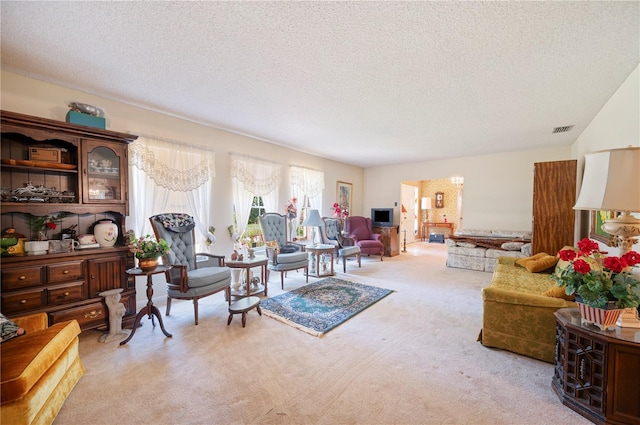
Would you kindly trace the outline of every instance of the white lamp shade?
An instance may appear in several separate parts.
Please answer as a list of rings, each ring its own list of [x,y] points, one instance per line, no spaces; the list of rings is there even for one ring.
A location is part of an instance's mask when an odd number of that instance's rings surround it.
[[[317,209],[310,209],[309,212],[308,216],[302,224],[303,226],[316,227],[320,227],[324,226],[324,223]]]
[[[629,147],[629,148],[609,150],[585,154],[585,168],[580,193],[574,209],[581,210],[594,210],[640,212],[640,147]]]
[[[430,197],[423,197],[421,200],[421,209],[425,210],[427,209],[431,209],[432,207],[432,202]]]

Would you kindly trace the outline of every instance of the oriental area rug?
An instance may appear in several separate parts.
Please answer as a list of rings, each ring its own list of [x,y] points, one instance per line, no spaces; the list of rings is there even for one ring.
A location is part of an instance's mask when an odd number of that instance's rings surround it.
[[[392,292],[391,290],[366,285],[335,278],[328,278],[296,289],[287,293],[261,301],[260,305],[265,315],[276,319],[315,336],[321,336],[372,305]]]

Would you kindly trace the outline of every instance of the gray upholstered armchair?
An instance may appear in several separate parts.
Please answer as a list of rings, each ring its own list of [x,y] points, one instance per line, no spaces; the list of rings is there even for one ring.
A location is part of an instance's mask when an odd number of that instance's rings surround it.
[[[302,246],[287,241],[287,221],[286,216],[276,213],[265,213],[259,217],[260,226],[262,230],[268,258],[268,271],[281,271],[281,286],[284,290],[284,274],[288,271],[293,270],[304,269],[307,283],[308,281],[308,253],[302,251]]]
[[[170,315],[171,299],[193,299],[195,323],[198,326],[198,299],[208,296],[221,291],[225,291],[225,297],[230,303],[230,290],[231,276],[230,269],[224,265],[224,256],[195,252],[194,232],[195,224],[192,217],[186,214],[178,213],[167,213],[150,217],[151,225],[157,239],[165,239],[170,247],[170,252],[163,256],[163,264],[173,266],[166,274],[167,282],[167,296],[166,315]],[[196,256],[207,256],[206,266],[198,267]]]
[[[342,245],[340,240],[341,238],[340,231],[340,227],[338,219],[326,217],[323,217],[324,226],[320,228],[321,240],[323,244],[333,245],[335,248],[335,255],[337,255],[339,249]]]

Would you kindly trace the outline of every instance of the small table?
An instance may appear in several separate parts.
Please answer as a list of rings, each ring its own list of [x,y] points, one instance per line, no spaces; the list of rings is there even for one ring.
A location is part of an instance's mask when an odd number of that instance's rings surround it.
[[[254,308],[256,308],[259,315],[262,316],[260,305],[260,297],[249,296],[251,297],[245,297],[235,302],[229,306],[229,312],[228,325],[230,325],[234,314],[242,314],[242,325],[244,329],[246,322],[246,316],[247,312]]]
[[[437,222],[423,222],[421,226],[421,240],[423,241],[427,238],[431,228],[444,228],[448,229],[448,233],[449,235],[453,234],[453,223]]]
[[[314,261],[316,265],[315,270],[316,277],[330,276],[334,276],[334,256],[335,248],[333,245],[325,244],[313,246],[306,246],[306,251],[310,252],[312,257],[311,260],[313,264]],[[320,259],[323,254],[329,254],[331,257],[331,263],[330,272],[327,270],[321,270],[321,264]],[[307,268],[307,276],[309,272]],[[314,270],[311,271],[314,273]]]
[[[163,273],[169,270],[171,266],[160,265],[151,271],[144,271],[139,268],[134,268],[126,270],[127,274],[135,276],[147,276],[147,290],[146,292],[148,300],[147,305],[140,310],[137,314],[135,320],[132,330],[129,336],[119,344],[124,345],[132,338],[140,324],[141,320],[144,315],[148,315],[148,317],[152,322],[154,328],[155,326],[153,319],[154,314],[157,318],[162,332],[168,337],[172,337],[172,335],[166,331],[159,311],[157,307],[153,305],[152,299],[153,295],[153,286],[152,277],[154,274]]]
[[[246,297],[263,292],[266,297],[267,295],[267,282],[265,278],[267,271],[268,258],[264,256],[255,256],[253,259],[247,258],[240,261],[236,260],[226,260],[225,265],[233,269],[246,269],[245,278],[245,291],[235,290],[231,289],[231,295],[235,297]],[[261,280],[262,284],[258,284],[258,288],[252,291],[251,292],[250,270],[256,267],[261,267]]]
[[[640,423],[640,388],[638,384],[638,371],[640,371],[640,329],[615,327],[613,331],[603,331],[594,326],[582,324],[578,308],[564,308],[555,311],[556,325],[555,367],[552,382],[552,388],[563,404],[595,423],[636,424]]]

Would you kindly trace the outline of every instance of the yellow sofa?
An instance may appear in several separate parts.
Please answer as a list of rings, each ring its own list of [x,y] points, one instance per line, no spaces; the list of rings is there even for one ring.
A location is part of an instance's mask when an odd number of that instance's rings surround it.
[[[552,363],[554,362],[556,341],[554,312],[561,308],[576,307],[575,302],[542,294],[556,286],[550,278],[550,270],[546,272],[532,273],[526,268],[516,264],[516,257],[499,257],[490,286],[482,289],[483,307],[483,320],[482,329],[479,339],[483,345],[503,349]]]
[[[49,327],[47,314],[40,313],[11,319],[19,326],[26,330],[26,334],[2,343],[0,347],[1,362],[1,406],[0,423],[5,424],[49,424],[53,422],[68,395],[84,373],[85,369],[80,359],[78,349],[80,328],[76,320],[55,324]]]

